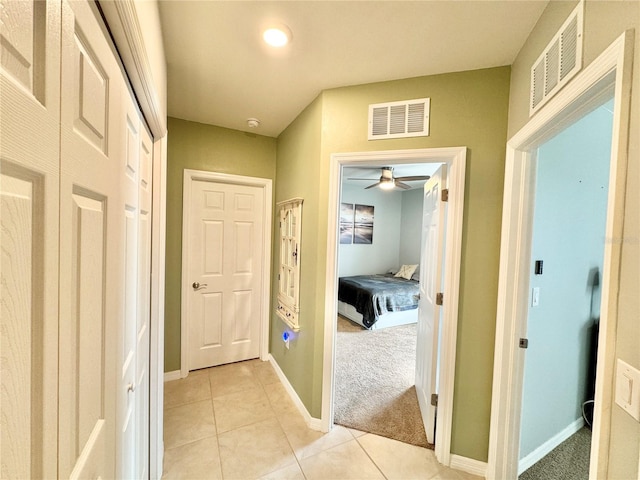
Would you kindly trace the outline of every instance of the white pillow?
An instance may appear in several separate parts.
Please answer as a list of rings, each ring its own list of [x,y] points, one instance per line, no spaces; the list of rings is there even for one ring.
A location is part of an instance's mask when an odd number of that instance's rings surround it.
[[[418,266],[417,264],[413,265],[402,265],[402,266],[399,271],[395,274],[395,277],[398,277],[403,278],[409,280],[411,279],[411,277]]]
[[[412,280],[416,281],[420,281],[420,268],[418,267],[414,272],[411,278]]]

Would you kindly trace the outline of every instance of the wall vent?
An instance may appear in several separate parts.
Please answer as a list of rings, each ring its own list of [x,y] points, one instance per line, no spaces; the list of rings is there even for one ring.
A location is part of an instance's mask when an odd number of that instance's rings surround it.
[[[531,69],[530,112],[530,117],[566,84],[582,67],[583,18],[584,6],[585,1],[581,0],[562,26],[533,65]]]
[[[429,122],[430,98],[418,99],[369,105],[368,140],[396,138],[401,138],[423,136],[429,136]]]

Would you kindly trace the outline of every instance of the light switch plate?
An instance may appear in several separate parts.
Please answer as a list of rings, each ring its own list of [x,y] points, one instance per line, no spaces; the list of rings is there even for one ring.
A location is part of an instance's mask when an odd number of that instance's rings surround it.
[[[540,294],[540,288],[535,286],[532,290],[532,301],[531,306],[536,308],[539,304]]]
[[[617,359],[615,390],[615,400],[618,405],[638,421],[640,421],[640,370],[636,369],[620,359]]]

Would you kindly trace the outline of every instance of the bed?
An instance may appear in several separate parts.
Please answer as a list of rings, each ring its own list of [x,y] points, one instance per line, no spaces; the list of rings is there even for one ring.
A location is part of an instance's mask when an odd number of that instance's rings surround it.
[[[419,282],[396,277],[392,274],[381,274],[377,275],[362,275],[339,278],[338,297],[338,313],[370,330],[412,323],[417,323],[418,316]]]

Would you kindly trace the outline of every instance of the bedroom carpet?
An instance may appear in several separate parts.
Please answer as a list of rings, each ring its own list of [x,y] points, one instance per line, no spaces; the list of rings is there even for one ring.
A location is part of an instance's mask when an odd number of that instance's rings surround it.
[[[571,480],[587,480],[589,476],[590,450],[591,444],[591,432],[588,428],[584,427],[567,439],[543,458],[519,476],[519,480],[552,480],[556,479]]]
[[[387,328],[375,331],[369,331],[339,316],[336,343],[335,397],[334,401],[335,413],[334,420],[336,424],[394,439],[402,442],[432,448],[427,442],[414,385],[416,337],[416,324]]]

